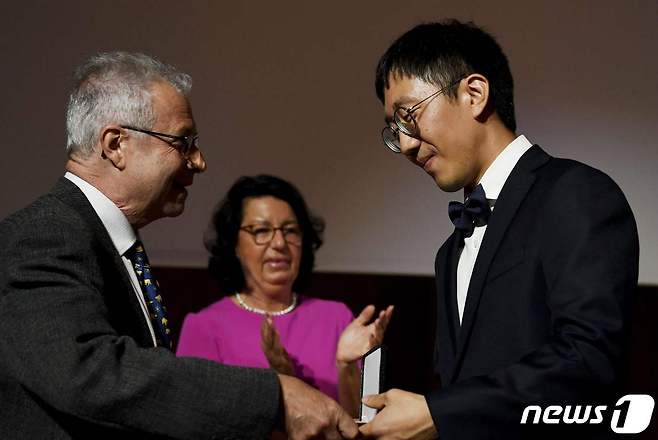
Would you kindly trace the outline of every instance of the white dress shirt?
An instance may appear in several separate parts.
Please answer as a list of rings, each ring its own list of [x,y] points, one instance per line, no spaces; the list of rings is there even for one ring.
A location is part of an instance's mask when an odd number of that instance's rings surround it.
[[[81,178],[67,171],[64,176],[78,187],[83,193],[100,219],[108,233],[127,270],[134,291],[137,297],[150,332],[154,346],[157,346],[157,340],[153,329],[145,300],[132,263],[126,256],[127,251],[133,246],[137,239],[137,235],[125,216],[121,211],[114,203],[95,187]]]
[[[532,145],[524,135],[520,135],[509,144],[496,158],[485,172],[479,183],[483,188],[487,199],[497,199],[506,181],[519,159]],[[457,301],[460,324],[461,324],[471,277],[477,257],[487,226],[475,226],[472,236],[464,239],[464,244],[459,259],[457,270]]]

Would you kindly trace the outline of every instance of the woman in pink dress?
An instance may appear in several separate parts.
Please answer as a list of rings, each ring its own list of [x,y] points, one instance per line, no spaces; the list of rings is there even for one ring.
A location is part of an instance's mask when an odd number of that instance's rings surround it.
[[[323,222],[310,214],[301,195],[293,185],[277,177],[262,175],[254,177],[242,177],[236,181],[220,204],[213,218],[212,228],[213,236],[206,244],[211,254],[209,270],[218,278],[221,292],[227,296],[197,313],[189,314],[184,321],[176,355],[200,357],[231,365],[266,368],[273,368],[280,373],[297,376],[335,399],[351,414],[356,415],[359,403],[359,358],[382,340],[393,310],[392,305],[375,316],[375,306],[366,306],[356,319],[343,303],[317,299],[298,294],[306,285],[314,264],[314,253],[322,243]]]

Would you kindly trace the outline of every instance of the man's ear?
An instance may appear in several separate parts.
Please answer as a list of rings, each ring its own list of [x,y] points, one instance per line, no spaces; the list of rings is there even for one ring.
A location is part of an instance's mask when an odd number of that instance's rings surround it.
[[[121,143],[127,142],[127,137],[119,125],[108,125],[102,129],[99,140],[101,149],[101,156],[102,158],[110,161],[117,169],[122,170],[126,167],[126,161],[125,152]]]
[[[466,85],[465,91],[466,95],[464,99],[466,99],[470,108],[474,119],[482,122],[490,116],[492,107],[490,100],[490,91],[488,79],[480,74],[475,73],[470,75],[465,79]]]

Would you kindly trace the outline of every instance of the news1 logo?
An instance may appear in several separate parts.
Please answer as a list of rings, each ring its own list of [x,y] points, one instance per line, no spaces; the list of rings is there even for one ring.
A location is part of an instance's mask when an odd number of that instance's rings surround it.
[[[548,406],[544,409],[536,405],[530,405],[524,409],[521,419],[520,424],[532,423],[557,424],[563,423],[568,424],[599,424],[603,422],[608,409],[605,405],[594,406],[590,405],[561,406],[555,405]],[[632,394],[621,397],[613,409],[610,421],[610,427],[613,432],[623,434],[637,434],[645,430],[650,424],[655,403],[652,396],[644,394]]]

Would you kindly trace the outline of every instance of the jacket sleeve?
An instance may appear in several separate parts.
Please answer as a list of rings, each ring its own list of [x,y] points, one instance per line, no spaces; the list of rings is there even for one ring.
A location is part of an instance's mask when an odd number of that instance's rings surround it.
[[[118,334],[111,324],[103,297],[113,292],[101,292],[102,287],[94,277],[99,271],[93,248],[94,236],[82,222],[65,221],[56,213],[4,221],[0,229],[2,249],[0,288],[0,373],[17,384],[54,414],[92,426],[184,439],[207,438],[263,438],[270,432],[279,411],[279,384],[276,375],[268,370],[230,367],[199,359],[176,358],[170,351],[160,348],[142,348],[128,335]]]

